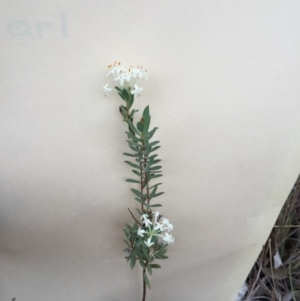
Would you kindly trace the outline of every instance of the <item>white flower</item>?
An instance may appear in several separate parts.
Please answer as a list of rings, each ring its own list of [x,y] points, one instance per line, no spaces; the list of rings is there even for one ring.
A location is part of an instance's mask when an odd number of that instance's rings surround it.
[[[142,234],[146,233],[146,231],[140,228],[139,227],[137,234],[138,235],[142,237],[144,237],[144,235]]]
[[[153,258],[154,258],[154,251],[152,249],[149,253],[149,256]]]
[[[143,219],[144,220],[149,218],[150,217],[146,214],[142,214],[144,215],[141,215],[140,219],[142,220]]]
[[[169,221],[168,219],[164,218],[162,220],[162,225],[163,231],[168,230],[169,233],[172,229],[173,231],[173,226]]]
[[[173,244],[174,242],[174,238],[172,237],[173,236],[167,233],[165,233],[165,235],[163,239],[165,241],[169,244]]]
[[[155,231],[163,231],[162,225],[159,223],[155,223],[154,228]]]
[[[127,71],[127,69],[121,66],[117,66],[119,67],[116,67],[109,71],[107,75],[108,77],[111,73],[114,77],[117,77],[124,71],[128,72]]]
[[[107,95],[111,90],[112,92],[112,89],[108,87],[108,82],[104,87],[103,85],[103,90],[106,97]]]
[[[114,80],[118,82],[118,84],[119,88],[124,89],[125,89],[132,94],[139,96],[140,94],[143,90],[143,88],[138,86],[138,82],[144,79],[146,80],[147,78],[146,73],[139,69],[130,68],[129,70],[119,65],[114,67],[108,72],[107,76],[112,75]],[[110,90],[105,90],[105,93],[112,91]]]
[[[145,243],[149,248],[155,243],[153,242],[151,242],[151,237],[149,238],[148,239]]]
[[[135,94],[140,95],[140,94],[143,90],[143,88],[142,87],[138,87],[138,86],[136,83],[131,91],[131,94]]]
[[[148,219],[144,219],[144,223],[146,227],[147,227],[153,223]]]

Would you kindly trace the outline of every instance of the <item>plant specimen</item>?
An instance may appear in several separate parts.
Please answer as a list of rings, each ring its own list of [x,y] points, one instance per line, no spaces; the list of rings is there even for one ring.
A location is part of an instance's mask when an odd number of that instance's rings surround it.
[[[170,233],[174,228],[168,219],[154,209],[163,205],[154,202],[155,199],[164,193],[157,191],[162,183],[152,183],[158,178],[162,177],[160,161],[155,153],[160,148],[159,141],[151,141],[158,127],[150,128],[151,119],[149,105],[144,109],[141,117],[138,122],[133,121],[138,110],[133,109],[134,99],[139,96],[144,89],[140,86],[140,82],[147,79],[147,70],[143,71],[142,67],[132,68],[125,68],[115,61],[115,65],[109,65],[110,70],[106,76],[112,76],[115,83],[114,87],[110,88],[107,83],[103,88],[105,96],[112,92],[116,92],[124,102],[119,108],[123,121],[127,123],[128,129],[126,132],[128,144],[130,151],[123,154],[130,159],[125,161],[130,166],[135,177],[125,180],[137,186],[131,189],[139,208],[136,208],[138,217],[135,216],[130,209],[128,209],[133,219],[133,225],[126,224],[124,231],[126,248],[123,250],[129,254],[125,257],[133,270],[137,262],[141,265],[143,272],[143,301],[146,299],[146,286],[150,289],[151,287],[148,275],[152,275],[152,269],[161,268],[155,261],[161,259],[168,259],[166,255],[168,246],[174,242],[174,238]]]

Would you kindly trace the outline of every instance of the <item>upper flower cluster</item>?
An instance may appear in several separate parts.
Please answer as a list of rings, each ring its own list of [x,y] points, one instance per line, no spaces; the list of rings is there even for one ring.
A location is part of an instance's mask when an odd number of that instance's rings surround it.
[[[172,230],[173,230],[173,226],[169,221],[168,219],[164,218],[159,219],[161,217],[160,213],[156,211],[155,213],[154,211],[153,215],[152,222],[147,214],[144,214],[140,217],[143,222],[144,227],[138,229],[137,235],[144,237],[145,234],[146,236],[146,240],[144,241],[146,245],[150,248],[154,243],[151,238],[155,236],[162,238],[165,243],[169,244],[173,244],[174,242],[174,237],[168,233]],[[163,234],[164,231],[168,231],[164,233]]]
[[[125,89],[132,94],[139,96],[143,89],[143,88],[138,86],[138,84],[141,80],[145,79],[146,81],[147,77],[146,74],[147,70],[145,71],[142,70],[142,67],[138,66],[139,67],[135,68],[130,67],[129,69],[125,68],[118,63],[115,63],[112,67],[112,65],[107,66],[110,68],[113,67],[108,73],[107,76],[112,75],[114,79],[117,83],[118,88],[122,90]],[[111,91],[115,89],[111,88],[108,88],[108,82],[103,88],[103,89],[105,96]]]

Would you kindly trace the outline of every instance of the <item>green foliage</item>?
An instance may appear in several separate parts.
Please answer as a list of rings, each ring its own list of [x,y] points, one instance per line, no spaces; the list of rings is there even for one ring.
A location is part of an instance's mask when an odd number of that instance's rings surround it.
[[[143,111],[141,119],[134,123],[135,114],[139,111],[132,108],[134,101],[134,95],[130,93],[130,88],[125,88],[115,87],[119,95],[125,102],[119,109],[123,119],[128,125],[128,131],[126,131],[127,141],[130,151],[122,153],[131,161],[126,160],[125,163],[131,167],[132,171],[136,178],[129,178],[125,181],[137,185],[131,189],[137,204],[140,208],[136,208],[140,216],[145,213],[149,216],[152,216],[151,208],[161,207],[161,204],[152,204],[151,201],[165,192],[157,192],[162,183],[156,183],[152,184],[152,180],[162,176],[162,166],[158,165],[161,161],[155,152],[160,148],[159,141],[151,141],[158,127],[150,129],[151,123],[150,109],[148,105]],[[148,288],[152,288],[151,287],[147,274],[152,275],[152,269],[160,268],[160,265],[152,262],[158,259],[166,259],[167,245],[161,245],[158,241],[158,237],[152,237],[153,244],[150,249],[145,242],[149,238],[147,232],[143,236],[138,235],[138,229],[145,229],[139,218],[135,218],[131,211],[130,212],[135,220],[133,226],[126,224],[124,231],[126,239],[124,241],[127,247],[123,250],[129,254],[125,257],[129,263],[132,270],[138,262],[144,270],[143,274],[144,280]]]

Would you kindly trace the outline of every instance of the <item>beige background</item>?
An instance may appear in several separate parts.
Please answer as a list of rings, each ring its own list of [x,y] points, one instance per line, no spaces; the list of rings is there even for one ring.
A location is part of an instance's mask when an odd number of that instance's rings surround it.
[[[300,170],[299,103],[300,57],[300,1],[216,1],[101,0],[95,1],[13,1],[1,1],[1,19],[0,180],[0,300],[9,301],[14,297],[19,301],[60,301],[141,300],[141,269],[131,270],[124,259],[123,224],[132,220],[126,209],[135,206],[129,184],[124,182],[130,171],[121,153],[126,150],[125,129],[118,112],[119,99],[113,96],[108,99],[103,96],[102,87],[106,82],[106,65],[118,59],[125,65],[142,65],[149,70],[149,80],[143,84],[144,92],[135,105],[141,110],[150,103],[153,125],[159,127],[156,137],[161,141],[162,148],[159,152],[164,168],[163,213],[172,218],[176,242],[169,250],[169,260],[161,262],[163,268],[155,272],[151,280],[153,289],[149,293],[148,300],[179,301],[233,300],[258,254]]]

